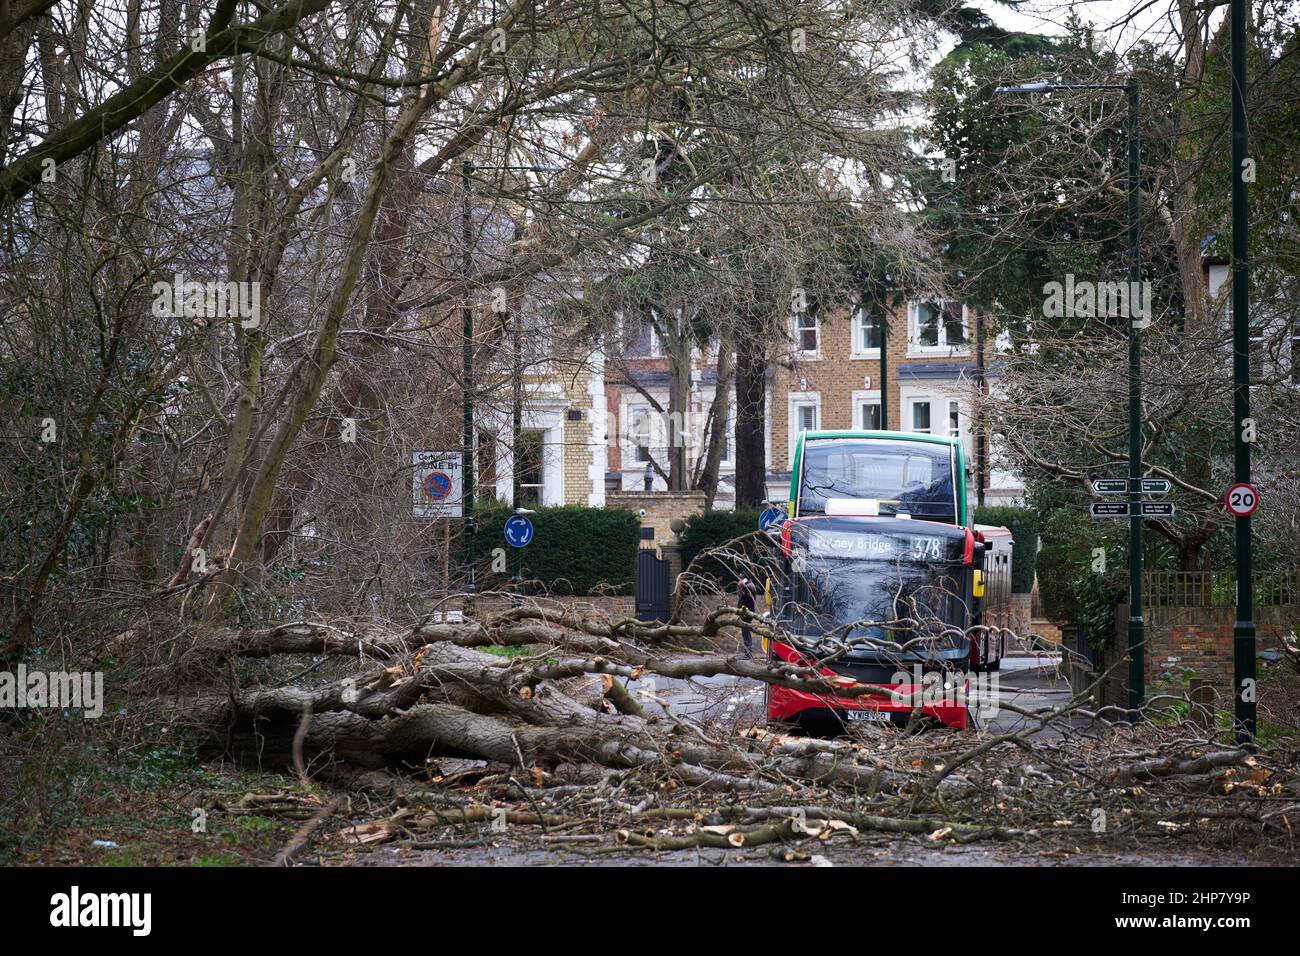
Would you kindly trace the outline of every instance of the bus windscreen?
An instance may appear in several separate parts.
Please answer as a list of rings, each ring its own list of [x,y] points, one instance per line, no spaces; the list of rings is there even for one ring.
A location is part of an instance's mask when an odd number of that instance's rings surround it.
[[[796,578],[791,604],[784,610],[788,626],[806,637],[820,637],[835,634],[841,639],[861,636],[886,643],[899,643],[927,634],[941,634],[948,626],[962,627],[964,618],[958,569],[911,561],[854,561],[809,559]]]
[[[953,523],[957,521],[951,450],[948,445],[918,441],[846,438],[807,440],[804,446],[798,508],[799,515],[823,514],[828,498],[878,499],[881,514],[906,514],[914,517]]]

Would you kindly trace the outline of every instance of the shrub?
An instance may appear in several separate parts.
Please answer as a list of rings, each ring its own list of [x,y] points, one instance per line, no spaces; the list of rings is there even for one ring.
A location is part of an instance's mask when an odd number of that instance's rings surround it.
[[[701,559],[691,572],[711,578],[724,587],[730,587],[739,576],[748,576],[761,582],[753,564],[770,562],[774,557],[775,551],[770,538],[759,530],[758,518],[761,512],[757,508],[732,511],[711,511],[692,515],[686,519],[686,526],[681,535],[683,569],[687,568],[697,557],[736,538],[743,538],[734,548],[741,557],[708,556]]]
[[[1009,529],[1013,537],[1012,576],[1012,592],[1017,593],[1029,593],[1033,586],[1038,547],[1039,525],[1036,513],[1030,508],[1010,506],[984,506],[975,509],[975,523],[982,524],[1004,526]]]
[[[1078,627],[1092,646],[1100,648],[1108,642],[1113,632],[1115,605],[1127,597],[1123,571],[1127,564],[1127,523],[1093,522],[1086,519],[1087,498],[1078,490],[1040,481],[1030,483],[1029,493],[1037,514],[1043,547],[1037,556],[1037,578],[1043,613],[1048,619],[1072,624]],[[1094,551],[1098,546],[1105,548],[1107,571],[1103,574],[1093,569]]]
[[[625,509],[561,506],[539,508],[530,516],[535,530],[533,541],[523,549],[523,578],[550,593],[567,595],[628,594],[633,593],[640,536],[640,521],[634,513]],[[485,573],[491,566],[492,550],[498,547],[506,548],[508,563],[507,579],[515,573],[518,554],[504,540],[504,523],[512,513],[508,508],[488,507],[475,512],[478,526],[475,538],[480,581],[493,582],[495,577]]]

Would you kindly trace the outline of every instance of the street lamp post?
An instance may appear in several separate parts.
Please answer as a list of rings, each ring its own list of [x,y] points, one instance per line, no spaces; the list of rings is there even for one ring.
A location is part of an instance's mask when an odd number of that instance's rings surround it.
[[[983,311],[976,308],[974,319],[976,366],[976,401],[972,425],[975,433],[975,463],[977,506],[983,508],[986,502],[986,486],[987,480],[986,469],[987,453],[983,417],[984,402],[986,391],[986,364],[983,325]]]
[[[472,175],[476,165],[467,159],[462,164],[462,273],[464,304],[462,314],[462,395],[463,401],[462,504],[466,541],[467,590],[471,596],[476,592],[475,556],[475,518],[474,513],[475,493],[474,470],[474,411],[473,380],[474,342],[473,308],[470,298],[470,283],[472,271],[472,214],[471,203]]]
[[[1130,519],[1130,608],[1129,627],[1130,685],[1130,709],[1136,712],[1142,705],[1145,694],[1145,626],[1143,600],[1143,567],[1141,501],[1142,452],[1141,409],[1141,333],[1130,308],[1128,319],[1129,351],[1129,497]],[[1140,288],[1140,148],[1138,119],[1140,90],[1137,78],[1130,77],[1126,85],[1128,104],[1128,174],[1129,298],[1130,304]]]
[[[1128,493],[1130,528],[1130,593],[1128,630],[1129,642],[1129,702],[1134,719],[1145,698],[1145,622],[1143,610],[1143,565],[1141,508],[1142,440],[1141,381],[1141,339],[1140,330],[1131,313],[1128,317],[1129,369],[1129,472]],[[1033,93],[1078,90],[1125,90],[1128,103],[1127,145],[1128,164],[1127,213],[1129,245],[1128,271],[1130,302],[1139,293],[1141,258],[1140,233],[1140,149],[1139,122],[1140,84],[1134,76],[1124,83],[1078,84],[1056,84],[1043,81],[996,88],[995,93]]]
[[[522,480],[518,452],[522,431],[523,386],[522,381],[523,370],[522,337],[519,309],[511,316],[512,342],[512,397],[511,444],[512,454],[511,483],[512,487],[511,498],[512,507],[519,509],[522,505]]]
[[[889,432],[889,381],[888,362],[889,328],[886,308],[882,307],[880,313],[880,430]],[[900,409],[900,432],[902,427]]]

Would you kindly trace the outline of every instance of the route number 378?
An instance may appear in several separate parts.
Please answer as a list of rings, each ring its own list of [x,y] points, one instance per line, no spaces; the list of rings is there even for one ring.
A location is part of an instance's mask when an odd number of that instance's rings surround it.
[[[942,556],[942,542],[940,538],[934,537],[912,537],[911,542],[913,551],[916,556],[924,560],[940,560]]]

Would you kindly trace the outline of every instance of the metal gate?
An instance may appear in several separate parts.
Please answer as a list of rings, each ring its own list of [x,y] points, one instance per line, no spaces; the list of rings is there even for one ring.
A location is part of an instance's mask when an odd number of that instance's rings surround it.
[[[635,603],[636,617],[641,620],[651,620],[664,621],[668,620],[668,562],[657,557],[654,550],[648,549],[639,550],[635,587]]]

